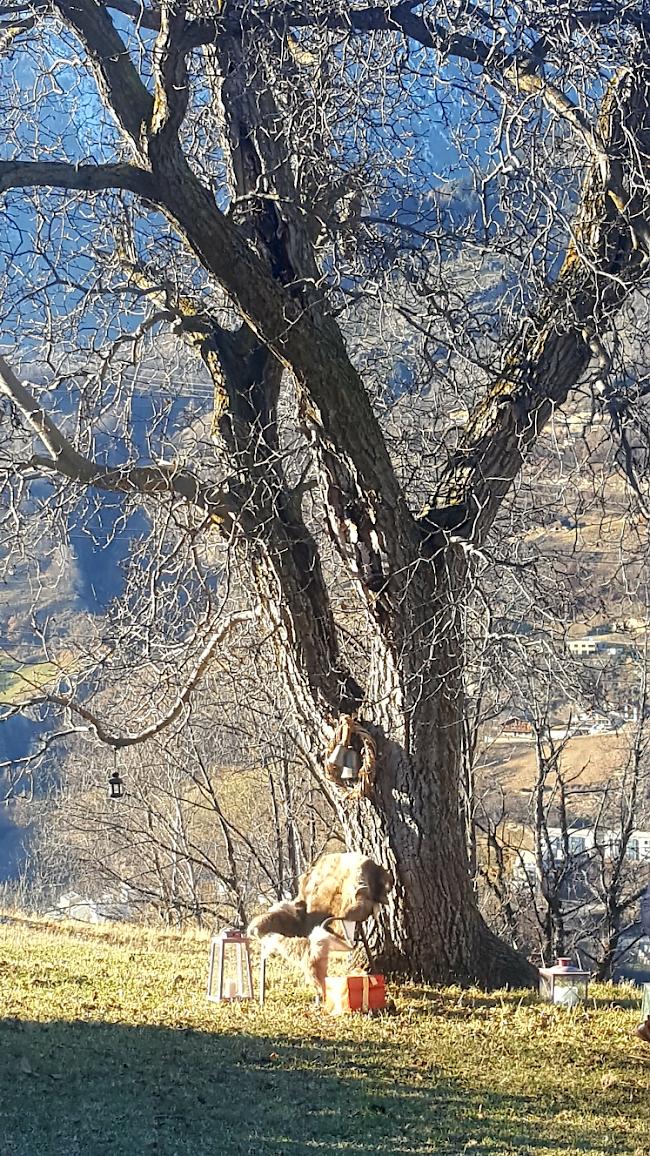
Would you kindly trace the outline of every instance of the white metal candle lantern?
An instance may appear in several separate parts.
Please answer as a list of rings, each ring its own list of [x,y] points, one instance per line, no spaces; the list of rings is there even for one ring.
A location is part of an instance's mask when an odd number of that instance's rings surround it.
[[[573,966],[568,958],[559,958],[556,965],[551,968],[540,968],[540,993],[541,997],[551,1003],[570,1008],[586,1002],[588,989],[589,973]]]
[[[211,938],[207,990],[207,998],[214,1002],[253,999],[253,987],[249,943],[249,938],[240,930],[231,927],[224,929]],[[225,974],[227,963],[231,958],[236,976],[226,978]],[[216,992],[215,989],[215,970],[216,972]]]
[[[641,1019],[636,1029],[636,1034],[645,1044],[650,1044],[650,983],[644,983],[643,987]]]

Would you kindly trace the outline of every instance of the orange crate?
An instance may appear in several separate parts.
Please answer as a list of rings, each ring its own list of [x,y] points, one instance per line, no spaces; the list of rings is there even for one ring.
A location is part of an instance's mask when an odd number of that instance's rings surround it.
[[[326,991],[325,1010],[335,1015],[342,1015],[354,1012],[366,1012],[381,1009],[386,1006],[385,984],[383,975],[371,975],[358,974],[342,977],[327,977],[326,982]]]

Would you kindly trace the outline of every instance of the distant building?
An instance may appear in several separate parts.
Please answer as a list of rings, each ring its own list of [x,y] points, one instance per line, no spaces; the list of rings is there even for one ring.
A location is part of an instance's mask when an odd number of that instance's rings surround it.
[[[598,639],[592,636],[588,636],[578,639],[571,639],[567,640],[566,647],[569,653],[578,656],[588,655],[597,653]]]
[[[502,725],[502,733],[506,734],[523,735],[528,735],[532,734],[532,727],[531,723],[524,719],[514,717],[505,721]]]
[[[591,854],[597,849],[607,858],[613,858],[619,851],[619,833],[603,828],[596,828],[587,824],[574,824],[567,829],[569,857],[575,857],[585,854]],[[628,861],[642,862],[650,862],[650,831],[633,830],[626,846],[625,857]],[[565,846],[561,828],[549,827],[548,831],[552,852],[556,862],[562,861],[565,856]]]
[[[627,635],[616,632],[603,632],[601,628],[595,628],[591,633],[579,638],[569,638],[566,643],[566,648],[569,653],[576,656],[594,655],[598,654],[621,657],[635,653],[635,648],[631,640]]]
[[[594,827],[586,821],[573,823],[567,830],[568,856],[579,867],[586,868],[596,852],[601,853],[605,859],[611,859],[617,854],[619,846],[619,834],[611,830]],[[513,881],[522,883],[536,879],[536,862],[534,846],[534,833],[532,828],[514,824],[506,824],[499,835],[507,852],[506,858]],[[650,864],[650,831],[634,829],[627,844],[625,858],[628,862]],[[548,833],[551,855],[554,863],[559,864],[565,860],[565,841],[560,827],[548,827]],[[648,903],[650,909],[650,897]]]
[[[95,924],[113,921],[127,921],[133,917],[133,908],[130,902],[129,888],[122,886],[117,893],[106,893],[97,899],[82,896],[75,892],[64,893],[60,897],[54,910],[45,913],[49,918],[60,919],[65,918],[87,923]]]

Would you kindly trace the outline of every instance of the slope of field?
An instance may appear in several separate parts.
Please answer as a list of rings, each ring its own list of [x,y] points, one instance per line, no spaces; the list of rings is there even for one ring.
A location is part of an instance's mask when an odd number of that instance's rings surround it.
[[[367,1156],[647,1156],[650,1050],[633,1036],[639,1004],[628,989],[596,989],[586,1009],[567,1013],[540,1003],[533,993],[496,993],[391,985],[395,1015],[334,1019],[314,1007],[304,988],[272,969],[269,998],[263,1010],[254,1003],[214,1005],[204,999],[208,937],[162,935],[130,928],[88,928],[0,918],[0,1081],[5,1093],[0,1104],[1,1156],[244,1156],[327,1156],[334,1151]]]
[[[17,669],[0,669],[0,705],[16,705],[32,697],[35,693],[51,684],[56,678],[61,676],[61,668],[53,663],[45,662],[21,666]]]
[[[589,788],[596,789],[603,784],[614,779],[625,766],[629,755],[629,736],[622,732],[617,733],[580,736],[568,741],[562,752],[560,763],[565,781],[587,799]],[[479,773],[482,781],[488,786],[493,782],[498,782],[506,792],[526,795],[532,790],[536,776],[535,746],[532,741],[519,740],[515,742],[497,741],[490,745],[480,762]],[[588,809],[589,804],[585,801],[584,806]]]

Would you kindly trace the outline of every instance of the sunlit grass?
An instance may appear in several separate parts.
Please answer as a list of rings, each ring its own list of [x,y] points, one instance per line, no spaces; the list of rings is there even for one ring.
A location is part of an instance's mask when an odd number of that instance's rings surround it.
[[[30,699],[35,693],[48,687],[60,679],[62,675],[74,668],[74,657],[65,651],[57,663],[49,662],[31,662],[16,666],[8,662],[0,650],[0,706],[20,704]]]
[[[650,1049],[633,1037],[639,1009],[628,989],[598,988],[587,1009],[568,1013],[540,1004],[531,993],[497,993],[390,986],[397,1014],[378,1017],[333,1018],[314,1008],[307,990],[271,966],[268,1000],[263,1010],[254,1003],[216,1005],[205,1000],[207,937],[166,935],[127,927],[94,928],[20,920],[0,925],[0,1151],[3,1156],[136,1156],[140,1153],[193,1156],[220,1153],[298,1156],[334,1152],[364,1154],[421,1153],[517,1156],[601,1156],[612,1153],[645,1156],[650,1152]]]

